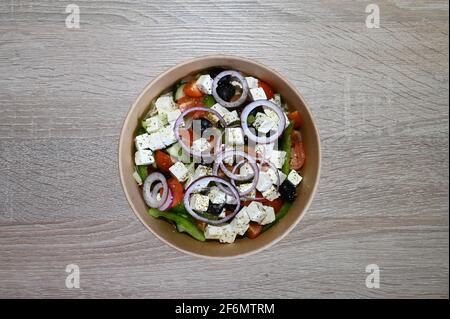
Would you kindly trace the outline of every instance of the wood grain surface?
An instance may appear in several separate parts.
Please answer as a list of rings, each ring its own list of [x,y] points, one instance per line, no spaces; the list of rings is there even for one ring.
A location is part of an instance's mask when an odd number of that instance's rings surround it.
[[[429,0],[376,1],[380,8],[380,29],[370,29],[365,26],[367,1],[310,0],[180,1],[50,1],[4,0],[0,5],[0,298],[49,298],[132,297],[138,298],[225,297],[296,298],[449,297],[449,52],[448,45],[449,9],[447,1]],[[129,107],[144,86],[162,71],[189,58],[215,53],[235,54],[258,60],[279,71],[297,86],[308,102],[317,121],[323,144],[322,176],[317,196],[302,222],[283,240],[270,249],[249,257],[226,261],[211,261],[187,256],[163,244],[136,219],[124,197],[118,176],[117,147],[121,125]],[[70,3],[78,4],[81,12],[81,29],[67,29],[65,8]],[[81,289],[67,289],[65,266],[72,263],[80,266]],[[375,263],[381,271],[380,289],[366,288],[366,265]]]

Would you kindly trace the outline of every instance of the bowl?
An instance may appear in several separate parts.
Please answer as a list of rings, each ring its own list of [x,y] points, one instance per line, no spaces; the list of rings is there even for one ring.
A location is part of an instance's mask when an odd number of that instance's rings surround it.
[[[258,62],[241,57],[225,55],[214,55],[191,59],[171,68],[158,76],[147,85],[130,108],[127,114],[121,131],[119,143],[119,169],[122,186],[127,199],[132,209],[144,226],[163,242],[187,254],[209,258],[223,258],[240,257],[260,251],[273,245],[289,233],[299,222],[308,208],[313,198],[318,184],[320,172],[320,138],[312,115],[305,101],[298,91],[287,79],[277,72]],[[178,233],[173,226],[164,220],[154,218],[148,215],[147,208],[138,186],[132,176],[134,169],[134,134],[139,122],[149,109],[150,102],[162,92],[170,87],[185,76],[215,66],[220,66],[241,71],[258,78],[270,84],[284,99],[292,110],[299,110],[304,122],[301,130],[306,156],[306,160],[302,172],[303,180],[298,189],[298,196],[286,216],[268,230],[255,239],[238,239],[232,244],[224,244],[214,241],[200,242],[183,233]]]

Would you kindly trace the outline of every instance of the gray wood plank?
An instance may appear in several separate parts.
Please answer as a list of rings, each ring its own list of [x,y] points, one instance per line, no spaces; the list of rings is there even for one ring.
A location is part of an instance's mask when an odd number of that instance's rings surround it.
[[[189,297],[360,297],[435,297],[448,298],[448,200],[449,196],[448,135],[448,3],[444,1],[378,1],[381,11],[381,29],[368,29],[364,26],[366,1],[218,1],[76,1],[81,10],[81,30],[69,30],[64,27],[65,6],[73,2],[33,1],[4,1],[0,6],[0,297],[184,297],[186,284],[191,287]],[[228,261],[208,261],[183,255],[162,244],[137,221],[125,200],[117,173],[117,143],[121,125],[128,108],[145,84],[165,69],[188,58],[214,53],[230,53],[256,59],[285,74],[302,92],[316,117],[323,142],[323,172],[318,193],[309,211],[298,227],[273,248],[250,257]],[[70,290],[65,287],[65,265],[75,263],[81,267],[81,289]],[[367,289],[365,285],[365,266],[372,263],[379,264],[381,271],[381,289]]]

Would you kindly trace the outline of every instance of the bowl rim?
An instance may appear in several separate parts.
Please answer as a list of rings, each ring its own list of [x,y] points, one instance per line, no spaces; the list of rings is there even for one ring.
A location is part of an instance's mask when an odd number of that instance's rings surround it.
[[[258,61],[240,56],[227,54],[211,54],[192,58],[179,63],[161,72],[153,79],[145,85],[128,109],[124,120],[122,124],[118,142],[118,167],[121,185],[128,203],[135,215],[145,227],[149,231],[162,242],[178,251],[192,256],[199,257],[211,260],[220,260],[240,258],[255,254],[274,245],[290,233],[294,227],[298,225],[308,210],[316,194],[320,180],[321,172],[321,138],[313,115],[307,103],[299,91],[287,78],[277,71]],[[125,186],[123,171],[124,171],[124,165],[121,154],[123,153],[122,147],[122,143],[125,133],[125,127],[130,121],[132,110],[136,108],[137,103],[146,93],[149,87],[158,81],[168,73],[173,71],[178,68],[190,64],[210,59],[239,60],[239,61],[255,65],[268,70],[284,80],[289,87],[300,99],[305,107],[306,111],[312,120],[312,126],[317,137],[317,176],[311,190],[311,194],[308,199],[303,210],[297,218],[275,239],[253,250],[238,254],[226,256],[211,256],[195,252],[181,248],[163,238],[154,231],[142,218],[131,200],[131,196]]]

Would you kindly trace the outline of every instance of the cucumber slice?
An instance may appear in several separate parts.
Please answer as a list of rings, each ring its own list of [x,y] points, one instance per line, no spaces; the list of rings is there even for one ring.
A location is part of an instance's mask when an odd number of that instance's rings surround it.
[[[183,97],[185,96],[185,94],[183,90],[185,86],[185,84],[180,85],[177,89],[176,89],[174,97],[174,100],[177,101]]]
[[[178,142],[174,144],[166,149],[165,149],[168,154],[174,158],[184,163],[189,163],[191,162],[189,154],[187,154],[182,148],[181,146]]]

